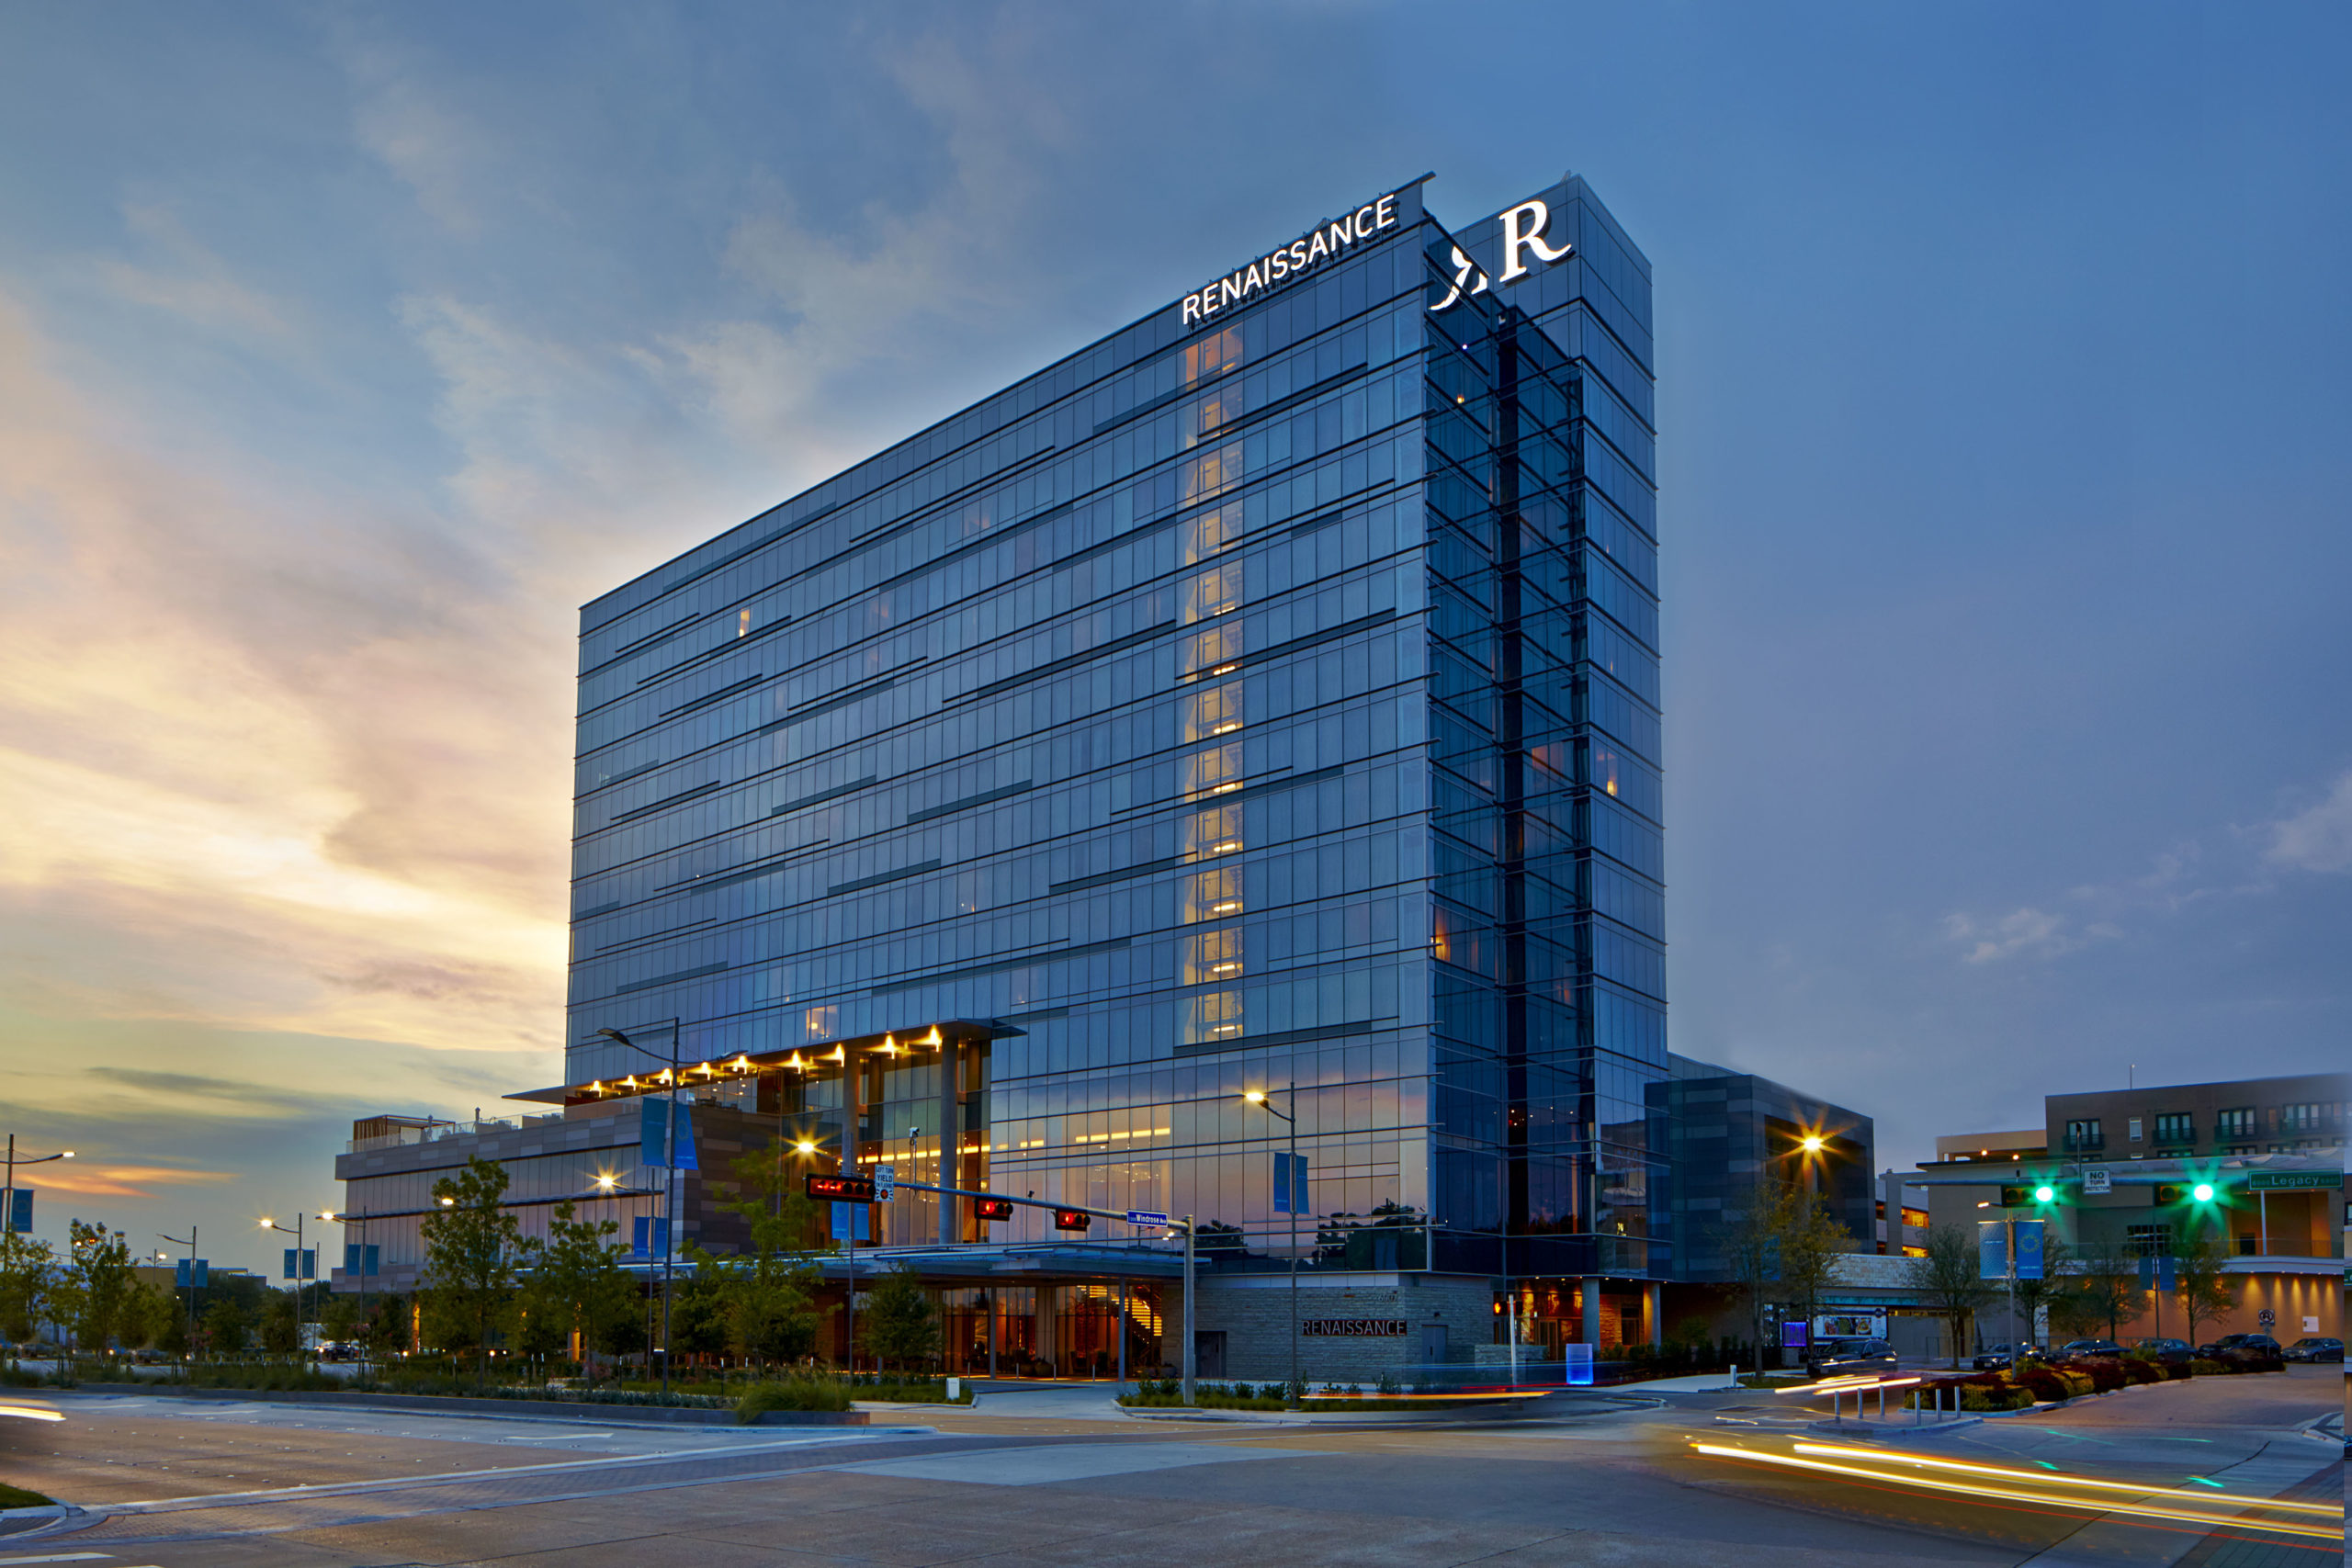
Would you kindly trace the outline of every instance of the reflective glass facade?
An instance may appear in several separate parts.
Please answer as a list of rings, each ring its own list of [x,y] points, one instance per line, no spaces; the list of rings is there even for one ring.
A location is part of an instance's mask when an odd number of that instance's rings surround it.
[[[963,1185],[1109,1208],[1187,1213],[1240,1229],[1251,1252],[1283,1253],[1292,1222],[1276,1186],[1283,1124],[1240,1093],[1293,1084],[1311,1213],[1406,1212],[1432,1224],[1425,1266],[1464,1272],[1661,1274],[1643,1092],[1666,1068],[1656,540],[1648,266],[1578,179],[1543,193],[1543,222],[1506,213],[1453,233],[1422,213],[1418,186],[1314,231],[1313,265],[1205,310],[1174,304],[595,601],[582,610],[568,1085],[633,1093],[650,1063],[595,1032],[616,1027],[666,1053],[671,1018],[705,1089],[834,1151],[934,1180],[945,1130]],[[1038,1210],[991,1224],[905,1196],[880,1213],[883,1242],[1052,1237]]]

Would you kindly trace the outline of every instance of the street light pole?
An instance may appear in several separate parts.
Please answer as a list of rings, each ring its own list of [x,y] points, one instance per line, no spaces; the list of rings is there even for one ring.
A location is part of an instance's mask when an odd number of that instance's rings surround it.
[[[297,1239],[292,1274],[296,1283],[297,1325],[297,1352],[300,1352],[304,1307],[304,1295],[302,1271],[305,1260],[303,1240],[303,1215],[299,1210],[296,1214],[297,1225],[291,1232],[266,1217],[260,1222],[262,1228],[296,1235]]]
[[[1284,1203],[1290,1216],[1290,1349],[1289,1409],[1302,1408],[1302,1393],[1300,1385],[1300,1318],[1299,1314],[1297,1223],[1300,1201],[1296,1145],[1295,1082],[1293,1078],[1285,1090],[1289,1112],[1274,1110],[1263,1091],[1248,1091],[1243,1098],[1284,1121],[1288,1130],[1289,1155],[1285,1173]]]
[[[187,1331],[190,1342],[185,1360],[193,1361],[193,1338],[197,1290],[195,1280],[195,1257],[199,1227],[192,1223],[190,1236],[184,1241],[161,1233],[155,1233],[159,1238],[176,1245],[186,1245],[189,1249],[189,1292],[187,1315]]]
[[[30,1166],[74,1157],[74,1151],[67,1150],[48,1156],[19,1158],[17,1154],[16,1134],[8,1134],[6,1164],[5,1197],[0,1197],[0,1227],[13,1233],[15,1208],[13,1199],[15,1168],[20,1165]]]
[[[664,1139],[663,1245],[661,1336],[661,1391],[665,1396],[669,1391],[671,1365],[671,1311],[677,1225],[675,1216],[674,1185],[678,1180],[676,1125],[680,1083],[682,1018],[667,1021],[673,1037],[668,1077],[669,1092]],[[639,1045],[620,1030],[603,1027],[595,1032],[656,1061],[660,1055]]]

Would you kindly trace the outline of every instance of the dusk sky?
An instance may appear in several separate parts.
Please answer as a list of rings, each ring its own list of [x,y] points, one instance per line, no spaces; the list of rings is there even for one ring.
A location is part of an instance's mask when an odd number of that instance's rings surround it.
[[[38,1171],[42,1235],[78,1213],[150,1238],[198,1223],[216,1263],[263,1264],[257,1217],[340,1205],[331,1167],[356,1114],[466,1114],[560,1076],[575,612],[580,603],[1424,169],[1431,211],[1459,225],[1577,172],[1651,257],[1658,328],[1672,1047],[1799,1085],[1876,1117],[1882,1168],[1928,1156],[1935,1134],[2038,1123],[2044,1092],[2343,1067],[2352,1021],[2352,98],[2343,6],[6,6],[0,22],[0,1134],[81,1156]]]

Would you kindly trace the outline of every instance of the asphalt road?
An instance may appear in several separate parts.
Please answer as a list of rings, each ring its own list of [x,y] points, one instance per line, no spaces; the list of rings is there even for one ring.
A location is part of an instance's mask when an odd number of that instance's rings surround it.
[[[190,1499],[109,1515],[73,1533],[0,1537],[0,1565],[50,1557],[107,1568],[428,1563],[693,1564],[1313,1564],[1597,1563],[1705,1568],[1860,1568],[1863,1564],[2042,1564],[2337,1563],[2341,1545],[2117,1514],[1997,1478],[2017,1498],[1922,1491],[1917,1459],[2058,1479],[2091,1475],[2165,1493],[2186,1491],[2217,1507],[2291,1486],[2342,1505],[2340,1451],[2293,1430],[2340,1404],[2343,1383],[2333,1367],[2264,1378],[2211,1379],[2086,1402],[2063,1411],[1932,1431],[1820,1432],[1784,1405],[1692,1396],[1672,1406],[1497,1428],[1360,1430],[1131,1421],[1110,1415],[1093,1391],[984,1401],[979,1410],[877,1413],[923,1429],[665,1428],[440,1417],[308,1407],[57,1398],[62,1423],[0,1422],[0,1478],[85,1506]],[[1804,1443],[1861,1452],[1858,1475],[1782,1468]]]

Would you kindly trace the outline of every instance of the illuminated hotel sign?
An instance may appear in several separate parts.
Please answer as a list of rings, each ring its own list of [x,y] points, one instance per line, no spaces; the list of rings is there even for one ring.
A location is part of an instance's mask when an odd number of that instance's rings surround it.
[[[1180,323],[1188,328],[1291,283],[1328,262],[1399,225],[1402,190],[1389,193],[1338,220],[1322,222],[1298,238],[1182,299]],[[1495,284],[1511,284],[1532,274],[1534,261],[1549,265],[1572,257],[1574,243],[1565,238],[1555,245],[1549,237],[1554,217],[1547,201],[1532,197],[1507,209],[1496,218],[1500,271],[1492,280],[1458,245],[1451,249],[1452,284],[1443,299],[1430,308],[1432,312],[1447,310],[1466,296],[1487,292]]]
[[[1408,1322],[1402,1319],[1362,1318],[1313,1318],[1304,1320],[1302,1326],[1304,1335],[1310,1337],[1401,1337],[1408,1334]]]
[[[1554,246],[1545,238],[1552,219],[1547,204],[1540,199],[1530,199],[1504,211],[1497,220],[1499,231],[1499,254],[1503,265],[1498,282],[1513,283],[1532,272],[1526,258],[1532,254],[1548,265],[1567,259],[1573,253],[1572,242]],[[1432,313],[1450,309],[1466,294],[1486,293],[1491,285],[1488,278],[1457,245],[1450,255],[1454,270],[1450,289],[1444,299],[1430,308]]]
[[[1392,192],[1337,220],[1320,224],[1296,240],[1184,298],[1182,307],[1182,324],[1188,325],[1202,321],[1227,308],[1287,284],[1355,245],[1398,225],[1397,208],[1400,193]]]

